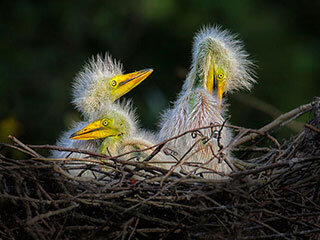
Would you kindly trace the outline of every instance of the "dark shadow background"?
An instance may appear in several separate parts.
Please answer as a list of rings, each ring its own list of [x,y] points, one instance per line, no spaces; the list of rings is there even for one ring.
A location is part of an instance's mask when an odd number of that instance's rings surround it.
[[[132,98],[144,128],[155,129],[161,111],[168,107],[170,101],[174,101],[180,89],[191,62],[191,48],[194,34],[204,24],[219,24],[235,33],[244,41],[246,48],[259,67],[257,71],[258,83],[250,95],[274,106],[283,113],[297,106],[311,101],[313,97],[320,94],[319,70],[320,40],[319,15],[320,1],[272,1],[268,0],[260,1],[165,0],[109,1],[64,1],[59,2],[32,1],[1,1],[0,10],[0,141],[6,141],[8,134],[13,134],[26,143],[41,144],[49,143],[53,144],[61,132],[80,117],[71,104],[70,90],[72,79],[89,57],[98,53],[110,52],[114,58],[121,60],[127,73],[152,66],[155,70],[148,79],[126,96]],[[271,116],[260,111],[243,102],[239,96],[229,96],[231,122],[241,126],[255,128],[260,127],[272,120]]]

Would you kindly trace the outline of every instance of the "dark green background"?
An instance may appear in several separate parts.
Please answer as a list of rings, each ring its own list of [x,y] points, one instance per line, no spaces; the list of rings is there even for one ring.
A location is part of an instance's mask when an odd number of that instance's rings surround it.
[[[208,24],[218,24],[238,34],[244,42],[247,50],[259,66],[257,70],[258,83],[250,95],[271,104],[283,112],[310,101],[315,95],[320,95],[319,66],[320,44],[319,40],[320,24],[319,17],[320,1],[249,1],[176,0],[150,0],[130,1],[119,0],[115,1],[32,1],[3,1],[0,5],[0,96],[0,128],[9,119],[15,119],[15,123],[10,131],[26,143],[53,144],[61,132],[68,127],[73,120],[79,119],[79,115],[70,103],[70,87],[73,78],[88,58],[98,53],[110,52],[112,56],[122,61],[126,72],[152,67],[156,70],[148,79],[126,96],[132,98],[144,128],[155,129],[161,111],[167,107],[170,101],[174,101],[191,63],[191,49],[194,33],[202,26]],[[240,126],[256,128],[262,126],[273,118],[253,108],[234,97],[229,96],[231,122]]]

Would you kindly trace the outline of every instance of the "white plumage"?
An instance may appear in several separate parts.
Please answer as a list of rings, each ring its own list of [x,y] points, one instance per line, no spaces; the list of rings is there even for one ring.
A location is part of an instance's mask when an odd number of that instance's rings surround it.
[[[147,69],[127,74],[123,74],[122,65],[118,62],[112,59],[110,55],[106,54],[105,57],[98,56],[90,60],[76,77],[73,84],[73,98],[72,102],[84,117],[84,121],[75,123],[71,129],[62,134],[57,142],[57,146],[68,148],[84,149],[94,152],[100,152],[114,156],[124,153],[126,150],[139,149],[152,146],[154,139],[152,134],[139,130],[136,117],[132,109],[130,102],[118,103],[113,102],[132,89],[140,83],[152,73],[153,69]],[[93,122],[104,117],[112,122],[116,136],[101,137],[100,135],[89,140],[78,140],[70,139],[71,135]],[[88,158],[87,154],[64,151],[52,151],[52,158]],[[84,172],[80,169],[76,169],[69,172],[74,175],[82,174],[82,176],[93,177],[93,172],[89,170]],[[90,164],[90,162],[74,161],[66,166],[75,166],[78,168],[84,168],[86,164]],[[102,146],[106,146],[108,151],[102,151]],[[153,150],[148,150],[149,153]]]
[[[195,74],[197,61],[205,60],[209,52],[213,53],[216,57],[217,63],[225,66],[228,71],[225,71],[227,75],[226,87],[225,91],[226,93],[244,89],[250,90],[252,88],[252,84],[256,82],[254,78],[253,63],[249,58],[249,55],[244,48],[244,43],[228,30],[222,30],[222,28],[218,26],[212,27],[204,27],[195,35],[193,46],[193,51],[192,68],[189,74]],[[190,82],[192,85],[192,81],[193,76],[189,76],[184,84],[186,88],[190,87]],[[196,70],[201,71],[205,74],[209,70],[205,67],[200,67]],[[201,49],[202,45],[205,48]]]
[[[114,60],[112,58],[109,54],[105,54],[105,57],[98,55],[90,60],[77,75],[74,80],[72,91],[73,100],[72,101],[77,110],[79,110],[86,120],[94,115],[97,111],[104,111],[101,107],[110,104],[115,101],[111,96],[112,87],[108,84],[111,78],[115,76],[123,74],[123,67],[121,63]]]
[[[216,136],[225,120],[224,118],[226,107],[221,98],[223,93],[241,89],[249,89],[254,82],[252,69],[253,63],[248,59],[248,55],[244,49],[242,42],[225,30],[223,31],[218,27],[208,27],[202,29],[196,36],[194,41],[192,66],[181,91],[177,99],[172,108],[166,111],[162,116],[159,135],[160,140],[164,140],[192,129],[217,124],[221,126],[213,129]],[[228,145],[232,137],[232,133],[229,129],[224,127],[220,132],[219,149],[218,139],[212,137],[212,131],[209,129],[199,131],[203,134],[194,138],[194,134],[189,134],[168,143],[167,146],[178,153],[178,157],[182,157],[195,143],[199,138],[204,136],[210,139],[207,143],[198,142],[185,158],[187,162],[194,162],[202,164],[206,168],[211,169],[222,174],[220,175],[206,169],[201,169],[195,170],[196,168],[186,164],[181,167],[188,172],[197,173],[201,173],[205,178],[220,179],[225,179],[224,174],[230,173],[232,169],[227,162],[222,159],[226,158],[232,165],[232,159],[230,149],[222,149]]]
[[[88,147],[92,152],[99,152],[116,158],[119,155],[127,153],[130,151],[142,150],[146,148],[151,148],[145,151],[140,151],[129,153],[119,158],[125,160],[142,161],[153,152],[155,143],[155,138],[153,134],[140,129],[138,126],[137,119],[133,111],[130,103],[126,102],[123,104],[114,103],[105,108],[106,111],[97,113],[93,116],[91,120],[81,123],[82,128],[72,133],[68,132],[73,139],[84,139],[82,140],[67,140],[63,138],[61,143],[62,145],[67,144],[74,146]],[[159,162],[164,161],[166,157],[163,153],[158,153],[149,163],[156,161]],[[166,164],[153,164],[153,166],[166,167]],[[80,155],[75,153],[73,153],[77,156],[85,157],[84,153]],[[72,153],[70,157],[74,157]],[[65,144],[64,141],[68,141]]]

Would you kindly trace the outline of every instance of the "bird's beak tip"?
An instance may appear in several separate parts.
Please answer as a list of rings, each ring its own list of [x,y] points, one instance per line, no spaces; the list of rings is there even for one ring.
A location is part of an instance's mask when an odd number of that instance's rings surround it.
[[[79,132],[81,131],[78,131],[70,135],[69,139],[74,140],[81,140],[81,135],[83,135]]]
[[[72,133],[74,134],[70,135],[69,139],[72,139],[77,136],[76,133]]]

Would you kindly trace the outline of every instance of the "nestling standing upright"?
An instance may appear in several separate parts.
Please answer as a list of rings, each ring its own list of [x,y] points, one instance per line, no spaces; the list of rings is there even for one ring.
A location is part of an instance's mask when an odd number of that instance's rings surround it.
[[[200,131],[202,135],[208,138],[208,142],[199,141],[185,157],[187,163],[181,167],[186,171],[196,173],[202,173],[203,177],[214,179],[226,179],[222,176],[231,172],[232,168],[228,162],[232,164],[232,158],[230,155],[230,149],[222,149],[228,145],[232,137],[231,131],[225,127],[221,130],[221,126],[224,122],[224,116],[226,109],[225,103],[223,101],[223,94],[242,89],[250,90],[252,85],[255,81],[253,77],[252,63],[248,58],[248,53],[244,50],[242,42],[226,30],[222,30],[218,27],[208,27],[202,29],[195,37],[193,48],[193,57],[192,66],[179,95],[172,109],[167,110],[163,115],[160,126],[159,139],[164,140],[182,133],[188,130],[211,125],[212,124],[220,125],[215,128],[217,134],[220,131],[219,147],[218,139],[211,136],[212,131],[208,129]],[[194,136],[194,134],[189,134],[168,143],[167,146],[178,153],[180,157],[186,153],[199,138]],[[197,169],[189,164],[192,162],[203,164],[206,169]],[[225,157],[228,161],[223,160]],[[215,172],[221,173],[220,175]]]

